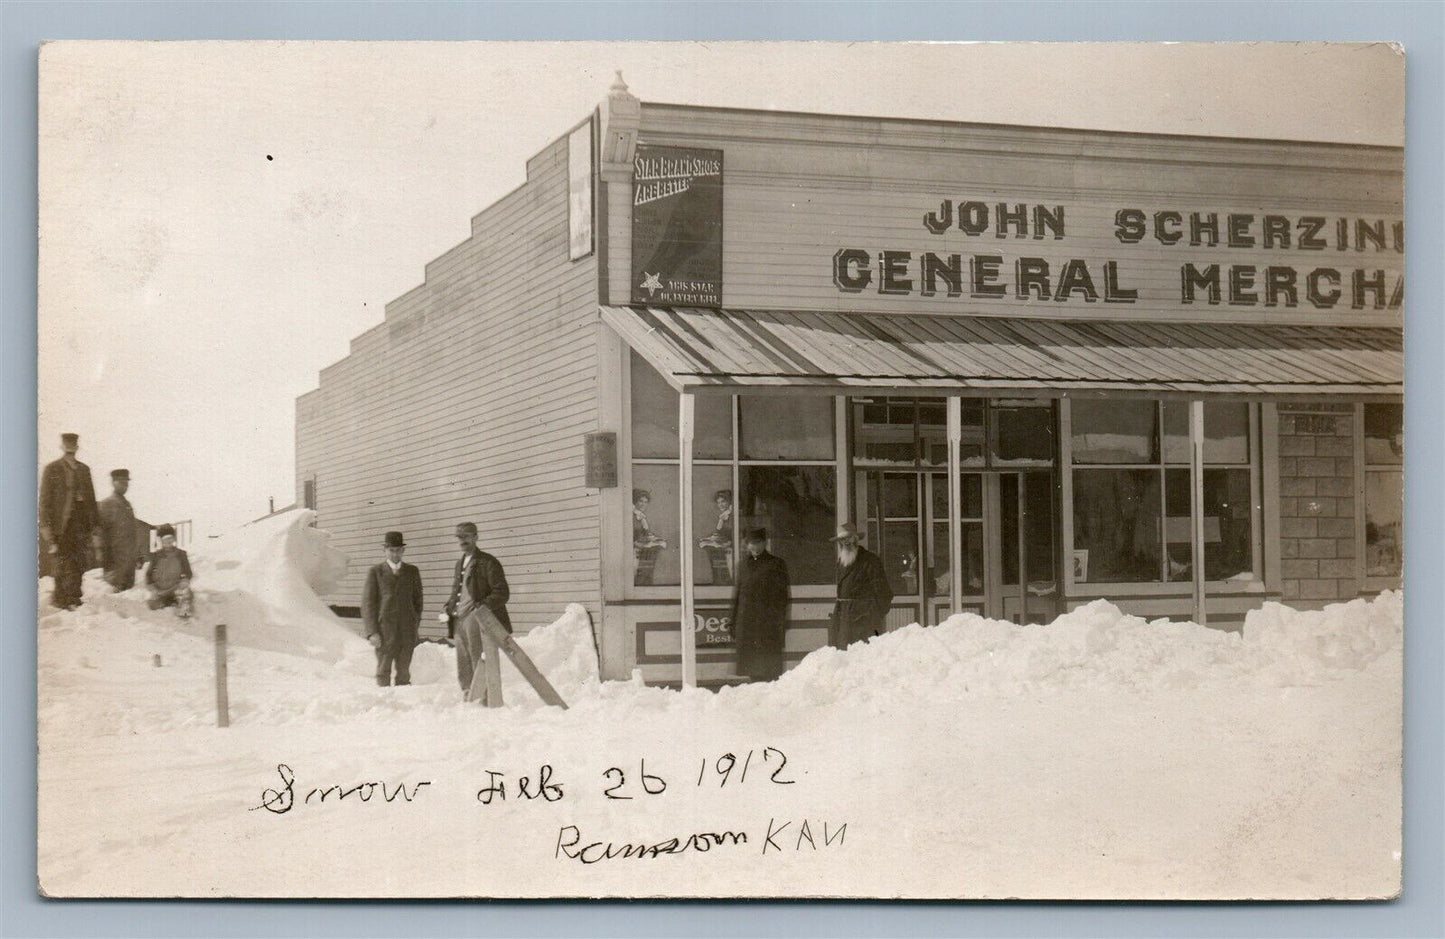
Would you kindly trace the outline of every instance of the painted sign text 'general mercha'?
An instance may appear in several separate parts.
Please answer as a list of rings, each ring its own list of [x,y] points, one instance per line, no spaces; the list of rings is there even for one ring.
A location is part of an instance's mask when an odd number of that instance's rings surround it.
[[[1370,266],[1369,256],[1403,254],[1404,222],[1385,218],[1340,217],[1128,207],[1115,210],[1112,230],[1104,235],[1120,246],[1142,245],[1157,251],[1187,253],[1178,263],[1177,302],[1181,304],[1282,307],[1348,308],[1355,310],[1399,309],[1403,300],[1403,275],[1393,261],[1389,268]],[[987,299],[1013,298],[1029,301],[1133,304],[1140,301],[1139,288],[1130,281],[1129,260],[1047,256],[1043,252],[975,253],[841,247],[833,254],[833,283],[843,293],[873,291],[881,295]],[[1069,240],[1065,205],[945,200],[921,215],[922,228],[934,236],[950,235],[1052,244]],[[1287,264],[1227,263],[1208,255],[1231,249],[1292,252]],[[1318,265],[1299,264],[1297,252],[1320,252]]]

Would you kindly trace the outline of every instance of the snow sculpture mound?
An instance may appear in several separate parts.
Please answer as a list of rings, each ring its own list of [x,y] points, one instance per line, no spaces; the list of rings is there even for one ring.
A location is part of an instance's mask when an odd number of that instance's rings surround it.
[[[330,533],[311,527],[315,512],[301,509],[272,516],[191,547],[189,553],[194,576],[196,615],[192,620],[179,620],[171,610],[150,611],[145,605],[146,591],[143,585],[122,593],[111,593],[95,571],[87,574],[86,603],[209,639],[216,624],[226,623],[230,644],[304,656],[332,663],[349,662],[361,653],[371,655],[370,645],[339,620],[317,594],[332,587],[347,570],[347,556],[330,544]],[[373,659],[367,664],[366,675],[375,669]]]

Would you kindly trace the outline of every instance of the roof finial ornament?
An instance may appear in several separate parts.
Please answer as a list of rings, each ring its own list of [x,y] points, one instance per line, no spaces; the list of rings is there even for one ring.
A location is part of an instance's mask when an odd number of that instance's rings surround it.
[[[616,78],[610,88],[610,92],[615,95],[628,94],[628,87],[623,77],[620,69],[615,71]]]

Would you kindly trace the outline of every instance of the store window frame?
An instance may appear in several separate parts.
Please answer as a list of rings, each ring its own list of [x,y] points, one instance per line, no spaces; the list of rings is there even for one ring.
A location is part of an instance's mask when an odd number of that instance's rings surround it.
[[[1368,497],[1367,474],[1395,472],[1401,474],[1401,490],[1403,496],[1405,461],[1402,443],[1399,463],[1370,463],[1366,453],[1365,410],[1367,403],[1357,402],[1354,409],[1353,441],[1355,458],[1355,527],[1356,579],[1362,593],[1375,593],[1385,590],[1398,590],[1402,588],[1404,573],[1404,552],[1401,544],[1401,570],[1398,576],[1369,575],[1367,536],[1368,516]],[[1402,509],[1401,535],[1403,540],[1404,525]],[[1404,427],[1402,414],[1402,438]]]
[[[743,393],[702,391],[694,393],[697,398],[723,398],[729,401],[732,458],[693,458],[694,471],[706,467],[729,467],[731,474],[734,567],[742,549],[742,472],[747,467],[819,466],[829,468],[835,475],[835,492],[838,502],[848,497],[848,489],[841,478],[838,458],[840,425],[839,418],[844,399],[834,394],[810,394],[831,401],[830,432],[833,436],[832,456],[825,459],[741,459],[741,397],[752,397]],[[629,509],[625,545],[631,546],[630,508],[635,466],[673,467],[680,487],[681,457],[632,457],[633,392],[631,374],[634,357],[649,368],[653,367],[634,350],[626,349],[623,359],[623,416],[628,429],[628,459],[624,461],[626,479],[621,481]],[[635,561],[623,563],[623,595],[626,600],[677,600],[681,597],[682,583],[642,585],[634,584]],[[795,584],[791,588],[792,602],[831,599],[835,596],[835,584]],[[732,598],[734,586],[694,582],[695,601],[714,605]],[[712,506],[712,492],[698,490],[694,484],[694,515],[702,504]],[[679,519],[678,530],[679,551],[684,543],[692,551],[691,533],[683,530],[690,521]],[[707,565],[694,563],[694,581]]]
[[[1122,401],[1149,401],[1155,405],[1156,425],[1159,435],[1157,461],[1152,463],[1115,463],[1075,464],[1073,457],[1073,398],[1065,397],[1059,400],[1058,417],[1059,475],[1063,488],[1060,541],[1063,556],[1068,559],[1075,548],[1076,534],[1074,522],[1075,473],[1117,470],[1157,470],[1160,475],[1160,516],[1163,527],[1167,528],[1167,494],[1165,485],[1170,470],[1188,469],[1189,463],[1168,462],[1162,408],[1165,403],[1187,408],[1190,399],[1185,397],[1141,395],[1111,399]],[[1219,403],[1247,404],[1249,445],[1248,464],[1251,508],[1250,533],[1252,580],[1242,581],[1229,579],[1204,581],[1207,596],[1267,593],[1264,575],[1263,502],[1262,498],[1263,460],[1260,405],[1256,402],[1225,399]],[[1168,543],[1161,529],[1160,581],[1075,581],[1072,563],[1063,564],[1065,599],[1105,597],[1122,594],[1141,596],[1188,597],[1192,591],[1192,580],[1168,580]],[[1243,469],[1247,464],[1205,462],[1203,469]]]

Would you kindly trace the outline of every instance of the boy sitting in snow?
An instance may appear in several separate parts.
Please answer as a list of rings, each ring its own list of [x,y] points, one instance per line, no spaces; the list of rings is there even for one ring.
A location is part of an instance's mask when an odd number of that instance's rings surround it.
[[[192,596],[190,585],[192,574],[187,552],[176,547],[175,527],[163,523],[156,530],[162,547],[154,553],[145,575],[145,581],[152,592],[147,604],[152,610],[170,606],[176,606],[178,617],[189,618],[192,614]]]

